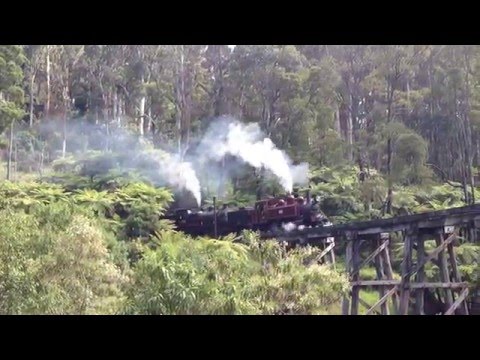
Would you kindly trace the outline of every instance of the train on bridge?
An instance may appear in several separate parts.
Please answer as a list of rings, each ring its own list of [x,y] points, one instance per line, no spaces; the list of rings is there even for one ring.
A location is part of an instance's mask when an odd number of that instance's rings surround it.
[[[319,227],[332,224],[321,210],[318,197],[312,197],[308,191],[305,197],[295,194],[290,194],[259,200],[252,206],[233,208],[224,205],[218,210],[215,205],[208,208],[188,209],[177,209],[166,214],[165,218],[174,222],[178,230],[194,236],[210,235],[215,237],[232,233],[237,233],[247,229],[277,235],[295,229],[301,229],[307,227]]]

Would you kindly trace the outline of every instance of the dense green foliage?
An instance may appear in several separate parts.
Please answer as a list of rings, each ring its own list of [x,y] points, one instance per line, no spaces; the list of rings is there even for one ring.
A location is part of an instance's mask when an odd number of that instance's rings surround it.
[[[69,206],[58,202],[53,205],[39,205],[27,213],[16,210],[1,210],[0,217],[3,225],[0,231],[0,256],[1,260],[0,271],[0,287],[1,291],[0,314],[67,314],[112,313],[118,312],[123,301],[121,288],[126,279],[120,267],[115,264],[112,256],[108,249],[107,237],[98,225],[80,211],[75,211]]]
[[[387,180],[381,174],[372,171],[369,177],[362,181],[359,175],[359,169],[351,166],[331,168],[324,167],[314,170],[311,175],[311,180],[315,183],[312,187],[312,193],[320,196],[323,211],[336,222],[340,222],[383,217],[384,201],[387,191]],[[393,187],[394,195],[392,206],[392,216],[445,209],[464,205],[461,188],[455,186],[460,184],[444,184],[432,183],[428,186],[414,185],[407,186],[403,185],[397,185]]]
[[[259,242],[256,234],[244,233],[245,243],[236,243],[232,237],[224,239],[192,239],[173,230],[157,218],[171,198],[167,191],[139,183],[126,185],[111,191],[84,190],[68,192],[58,185],[33,183],[4,183],[0,187],[0,220],[3,225],[0,231],[0,314],[113,314],[117,313],[148,314],[266,314],[295,313],[299,314],[326,313],[336,306],[349,286],[344,275],[326,266],[316,264],[315,260],[318,250],[306,248],[289,253],[276,241]],[[116,212],[126,214],[120,217]]]
[[[137,264],[132,291],[132,301],[131,308],[134,313],[159,314],[280,314],[284,313],[305,314],[317,314],[326,313],[329,308],[339,301],[348,288],[346,278],[328,267],[315,264],[313,249],[303,249],[287,255],[282,247],[276,242],[259,243],[255,236],[250,234],[251,241],[248,245],[232,242],[231,238],[222,240],[200,239],[189,241],[182,235],[169,232],[164,232],[158,235],[158,248],[146,251],[143,259]]]
[[[0,48],[0,133],[2,133],[13,121],[21,119],[23,115],[23,91],[22,87],[23,75],[21,67],[25,61],[22,47],[17,45],[2,45]]]

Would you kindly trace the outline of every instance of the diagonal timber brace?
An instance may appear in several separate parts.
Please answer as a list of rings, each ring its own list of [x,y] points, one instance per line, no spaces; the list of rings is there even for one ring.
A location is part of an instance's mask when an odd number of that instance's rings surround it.
[[[389,240],[386,240],[372,253],[360,264],[360,266],[351,273],[351,277],[352,277],[357,274],[360,270],[362,268],[367,265],[377,256],[388,246],[389,242]]]
[[[460,305],[461,303],[465,301],[465,300],[468,295],[469,291],[468,287],[466,287],[460,294],[459,296],[449,309],[445,312],[445,315],[453,315],[455,311]]]
[[[365,308],[370,309],[371,309],[371,305],[367,303],[367,302],[360,298],[359,299],[360,304],[362,304]],[[374,309],[373,311],[377,314],[380,315],[382,315],[379,311]]]
[[[317,258],[318,259],[316,259],[319,263],[321,259],[331,251],[333,251],[334,246],[335,248],[335,244],[336,243],[332,242],[323,250]]]
[[[440,253],[442,251],[451,243],[456,239],[457,235],[456,233],[453,233],[446,239],[442,242],[442,244],[435,249],[427,256],[420,262],[417,264],[416,268],[407,274],[409,277],[416,275],[419,270],[425,266],[428,262],[437,257]]]
[[[389,291],[380,299],[369,309],[367,310],[366,315],[370,315],[377,307],[381,305],[391,296],[397,291],[398,287],[398,285],[396,285]]]

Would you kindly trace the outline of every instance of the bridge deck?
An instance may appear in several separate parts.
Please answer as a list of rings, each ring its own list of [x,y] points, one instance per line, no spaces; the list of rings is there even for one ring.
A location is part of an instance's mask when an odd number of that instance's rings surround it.
[[[329,237],[341,237],[350,232],[354,232],[358,236],[400,231],[408,230],[412,225],[421,230],[437,229],[446,226],[455,226],[469,223],[473,221],[477,222],[480,221],[480,204],[468,206],[453,208],[445,210],[413,214],[385,219],[378,219],[366,221],[345,223],[326,227],[314,228],[308,228],[301,230],[295,230],[282,235],[281,239],[287,241],[294,241],[299,238],[316,239],[321,239]]]

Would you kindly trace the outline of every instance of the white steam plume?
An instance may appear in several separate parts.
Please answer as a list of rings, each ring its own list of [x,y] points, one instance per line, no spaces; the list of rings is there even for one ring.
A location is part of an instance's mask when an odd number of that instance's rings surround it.
[[[288,223],[282,224],[282,228],[287,232],[290,232],[296,229],[297,227],[294,223],[290,222]]]
[[[110,127],[107,135],[105,126],[97,126],[84,121],[69,122],[68,135],[68,151],[74,153],[83,153],[87,146],[79,135],[85,136],[88,141],[88,146],[95,150],[105,150],[107,147],[121,158],[116,165],[122,170],[127,172],[133,170],[147,177],[158,185],[164,186],[168,185],[179,190],[186,190],[192,194],[199,206],[201,205],[201,189],[199,180],[191,163],[183,161],[177,156],[155,148],[152,142],[145,138],[140,138],[124,129],[116,127]],[[39,129],[41,133],[47,135],[54,132],[57,125],[53,122],[42,122]]]
[[[308,185],[309,177],[308,179],[309,169],[309,164],[307,163],[301,163],[297,165],[290,165],[290,169],[292,177],[293,182],[294,184],[303,185]]]
[[[307,183],[308,179],[308,164],[293,165],[291,160],[285,152],[277,148],[271,140],[263,135],[258,124],[251,124],[245,125],[237,121],[231,121],[226,128],[221,124],[211,129],[216,134],[212,137],[207,135],[203,140],[203,148],[208,157],[212,157],[218,160],[227,154],[238,157],[255,168],[263,168],[272,172],[279,180],[283,188],[288,192],[292,192],[294,184],[302,185]]]
[[[200,183],[194,170],[191,163],[187,162],[175,161],[169,161],[164,164],[162,169],[165,173],[165,175],[170,183],[175,186],[181,189],[185,189],[192,193],[196,200],[198,205],[201,206],[201,188]]]
[[[172,155],[164,152],[161,156],[155,156],[155,158],[159,163],[161,175],[167,183],[176,188],[189,191],[195,198],[199,207],[201,204],[201,189],[200,182],[195,171],[190,162],[181,161],[178,156]]]

